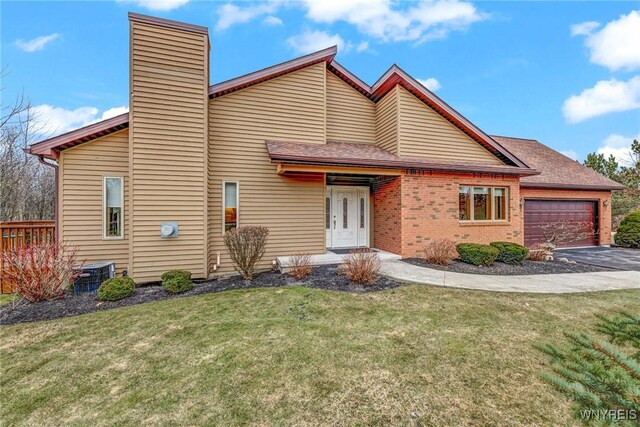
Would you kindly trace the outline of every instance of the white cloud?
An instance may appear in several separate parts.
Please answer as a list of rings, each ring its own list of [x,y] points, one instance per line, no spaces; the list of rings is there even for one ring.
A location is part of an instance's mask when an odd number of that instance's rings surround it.
[[[70,110],[45,104],[41,104],[32,108],[31,112],[34,118],[38,123],[38,132],[42,134],[51,135],[60,134],[103,120],[110,118],[128,111],[128,107],[116,107],[106,110],[100,115],[98,108],[86,106],[78,108],[74,110]]]
[[[357,52],[361,52],[366,51],[369,47],[369,43],[366,41],[362,41],[357,45],[356,50]]]
[[[215,27],[216,31],[223,31],[234,25],[244,23],[248,23],[261,16],[265,15],[269,15],[275,12],[279,5],[275,3],[269,3],[243,7],[235,6],[237,5],[229,3],[219,7],[217,11],[219,17]]]
[[[595,86],[584,90],[578,95],[574,95],[565,100],[562,110],[566,121],[570,123],[577,123],[595,117],[615,112],[620,112],[640,108],[640,76],[636,76],[627,81],[619,81],[615,79],[597,82]]]
[[[576,152],[572,150],[562,150],[564,151],[560,151],[560,153],[568,157],[573,160],[578,160],[578,156]]]
[[[416,79],[417,81],[431,91],[437,91],[441,86],[438,80],[434,78],[429,78],[425,79]]]
[[[283,25],[283,21],[279,18],[275,16],[271,15],[269,16],[267,16],[263,21],[264,24],[275,26],[279,26]]]
[[[600,23],[595,21],[589,21],[581,23],[572,25],[570,28],[572,36],[585,35],[590,35],[596,28],[600,26]]]
[[[595,64],[601,65],[606,67],[613,71],[620,70],[634,70],[640,68],[640,27],[640,11],[632,11],[627,15],[623,15],[617,20],[611,21],[599,31],[593,32],[596,27],[591,28],[589,32],[585,32],[590,28],[578,28],[585,31],[581,34],[588,35],[585,44],[590,49],[590,61]],[[589,23],[578,24],[584,25]]]
[[[22,50],[29,53],[41,50],[49,43],[55,40],[59,37],[59,33],[51,33],[53,34],[38,37],[32,40],[26,41],[19,39],[15,41],[16,46]]]
[[[118,2],[127,3],[132,3],[149,10],[160,11],[169,11],[180,7],[188,3],[191,0],[117,0]]]
[[[125,106],[121,106],[119,107],[115,107],[104,111],[98,121],[105,120],[125,113],[129,111],[129,108]]]
[[[339,50],[347,51],[351,49],[351,44],[344,41],[341,36],[337,34],[331,35],[323,31],[305,30],[307,31],[287,39],[287,43],[295,50],[301,54],[305,54],[317,51],[337,44]]]
[[[321,1],[309,0],[304,0],[307,10],[307,17],[316,22],[331,24],[338,21],[344,21],[357,27],[359,31],[372,37],[385,41],[410,41],[423,42],[431,39],[444,38],[451,30],[465,30],[473,23],[483,19],[487,16],[478,12],[474,5],[466,2],[439,0],[423,0],[406,9],[396,8],[403,3],[389,0],[325,0]]]
[[[487,15],[478,11],[472,3],[455,0],[424,0],[414,3],[385,0],[303,0],[295,2],[281,2],[271,1],[265,4],[245,6],[238,6],[228,3],[218,9],[219,19],[215,29],[224,30],[235,24],[247,23],[261,16],[271,14],[281,7],[301,7],[306,10],[307,18],[316,23],[331,24],[341,21],[353,25],[362,33],[383,41],[411,41],[419,43],[445,37],[453,30],[466,30],[472,23],[486,19]]]
[[[629,155],[631,150],[631,144],[634,139],[640,139],[640,133],[634,137],[628,137],[618,134],[610,134],[603,142],[601,146],[595,151],[599,154],[603,154],[607,159],[611,154],[615,157],[619,164],[624,165],[629,165],[630,159]]]

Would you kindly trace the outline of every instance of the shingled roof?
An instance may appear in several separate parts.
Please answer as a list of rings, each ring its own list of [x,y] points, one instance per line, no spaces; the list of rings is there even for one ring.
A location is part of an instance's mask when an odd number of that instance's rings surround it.
[[[329,140],[326,144],[314,144],[285,141],[266,141],[267,151],[272,162],[279,163],[350,166],[391,169],[408,169],[463,172],[490,173],[525,176],[537,174],[536,170],[527,167],[491,165],[473,163],[432,161],[427,159],[398,156],[374,144],[342,142]]]
[[[597,190],[617,190],[625,188],[618,183],[544,145],[536,140],[501,136],[492,136],[492,138],[532,168],[540,171],[540,175],[524,177],[521,180],[521,187],[570,189]]]

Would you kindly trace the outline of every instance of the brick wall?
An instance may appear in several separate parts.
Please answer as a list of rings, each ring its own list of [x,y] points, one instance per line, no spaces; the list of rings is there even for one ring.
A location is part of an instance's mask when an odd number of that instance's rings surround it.
[[[402,253],[403,257],[414,257],[420,254],[429,240],[447,238],[455,242],[489,243],[493,241],[512,241],[518,243],[523,242],[519,186],[518,177],[472,174],[450,174],[431,172],[420,173],[406,174],[402,176],[402,228],[403,232]],[[479,223],[467,224],[459,222],[458,193],[460,185],[479,186],[500,186],[509,188],[509,208],[508,221],[501,223]]]
[[[611,191],[568,190],[544,189],[538,188],[522,188],[520,191],[522,199],[556,199],[593,200],[598,201],[599,231],[600,229],[599,242],[602,245],[609,245],[611,242]],[[521,218],[522,224],[524,227],[524,218]],[[605,201],[607,201],[608,206],[605,206]]]
[[[401,176],[393,177],[381,177],[376,179],[373,184],[373,223],[374,237],[373,241],[376,248],[395,253],[400,254],[402,249],[401,216]]]

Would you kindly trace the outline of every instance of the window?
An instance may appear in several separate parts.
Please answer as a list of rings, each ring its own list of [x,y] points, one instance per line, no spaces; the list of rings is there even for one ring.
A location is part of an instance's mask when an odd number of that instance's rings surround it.
[[[104,212],[103,210],[104,220],[103,224],[104,232],[104,239],[119,239],[123,238],[123,177],[104,177],[103,182],[103,202]]]
[[[494,219],[497,220],[507,220],[506,213],[506,188],[493,188],[493,197]]]
[[[348,201],[346,197],[344,198],[343,199],[343,229],[347,229],[348,227]]]
[[[473,187],[473,220],[491,220],[490,205],[490,189],[486,187]]]
[[[360,228],[363,229],[365,228],[365,201],[364,197],[361,197],[360,200]]]
[[[238,227],[238,214],[239,192],[239,182],[228,182],[224,181],[223,186],[223,234],[227,231]]]
[[[325,208],[325,218],[326,228],[327,230],[331,228],[330,226],[330,222],[331,202],[331,197],[326,197]]]
[[[459,221],[506,221],[508,218],[508,193],[507,188],[501,187],[479,187],[459,186]]]
[[[461,186],[459,189],[459,220],[464,221],[469,221],[472,219],[471,214],[471,187]]]

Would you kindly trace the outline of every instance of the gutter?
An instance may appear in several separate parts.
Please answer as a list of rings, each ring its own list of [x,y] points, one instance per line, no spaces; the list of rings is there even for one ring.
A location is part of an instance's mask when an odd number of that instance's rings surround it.
[[[58,165],[50,163],[44,160],[44,156],[40,155],[39,154],[38,159],[40,163],[46,166],[54,168],[54,183],[55,187],[54,194],[54,226],[55,243],[59,242],[59,208],[58,193],[59,173],[59,169]]]

